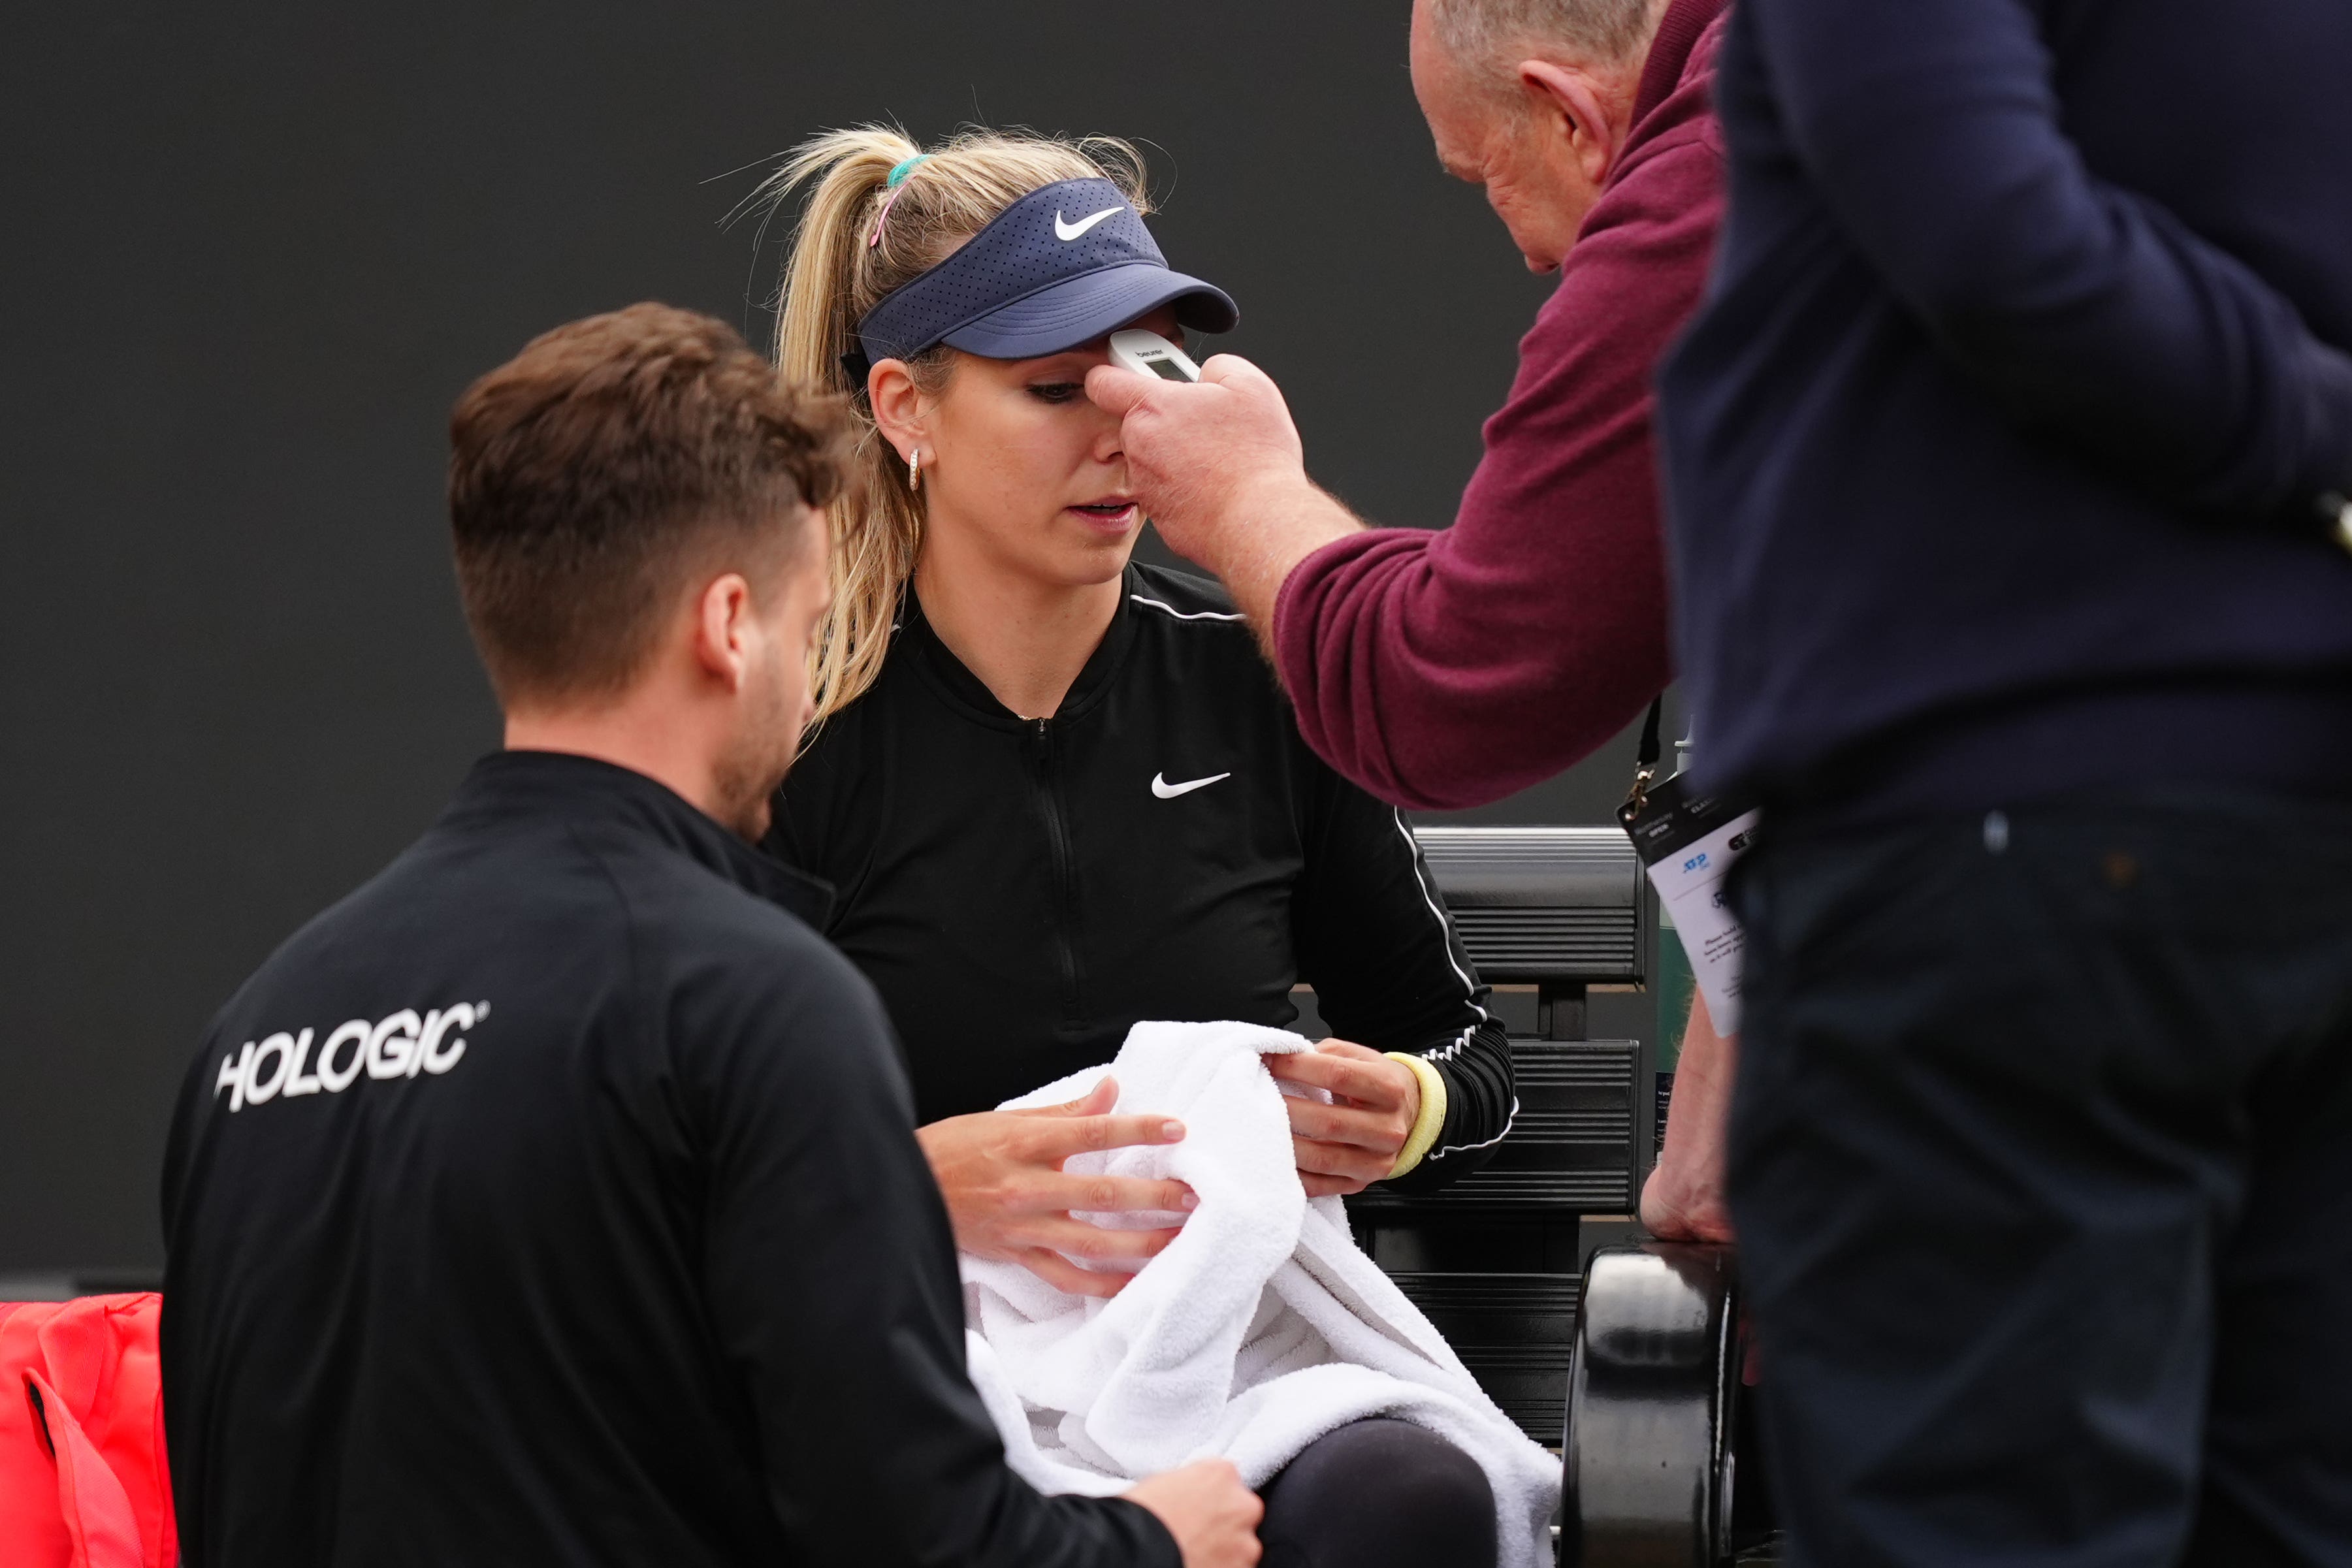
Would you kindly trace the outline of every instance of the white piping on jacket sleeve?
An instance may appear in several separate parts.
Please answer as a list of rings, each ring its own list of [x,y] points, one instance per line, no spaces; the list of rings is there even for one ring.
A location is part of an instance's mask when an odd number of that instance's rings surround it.
[[[1241,613],[1207,612],[1184,612],[1165,602],[1139,594],[1130,594],[1130,602],[1160,610],[1178,621],[1210,621],[1237,622],[1246,621],[1246,616]]]
[[[1464,988],[1465,999],[1477,1015],[1477,1020],[1443,1049],[1434,1048],[1420,1054],[1433,1063],[1451,1059],[1467,1045],[1468,1040],[1491,1019],[1491,1014],[1475,999],[1476,987],[1454,953],[1454,933],[1425,875],[1419,848],[1400,810],[1392,810],[1392,820],[1405,844],[1424,904],[1437,924],[1448,961]],[[1470,1145],[1445,1145],[1430,1150],[1423,1157],[1424,1162],[1436,1160],[1450,1153],[1467,1152],[1487,1147],[1509,1135],[1520,1105],[1515,1094],[1503,1130],[1493,1138]]]
[[[1515,1094],[1507,1115],[1504,1129],[1492,1138],[1476,1144],[1463,1145],[1450,1145],[1424,1155],[1424,1161],[1436,1158],[1446,1153],[1470,1152],[1496,1145],[1509,1135],[1519,1108],[1519,1103]]]

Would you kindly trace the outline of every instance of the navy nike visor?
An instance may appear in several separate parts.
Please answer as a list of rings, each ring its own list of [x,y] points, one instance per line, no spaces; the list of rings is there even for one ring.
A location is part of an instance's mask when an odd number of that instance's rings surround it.
[[[1201,332],[1228,331],[1238,322],[1238,308],[1223,290],[1171,269],[1140,216],[1116,185],[1104,179],[1081,179],[1051,183],[1020,198],[940,264],[886,297],[856,327],[859,350],[843,357],[854,385],[863,386],[869,365],[888,358],[909,359],[940,344],[987,358],[1020,361],[1061,352],[1101,338],[1164,305],[1174,304],[1180,324]]]

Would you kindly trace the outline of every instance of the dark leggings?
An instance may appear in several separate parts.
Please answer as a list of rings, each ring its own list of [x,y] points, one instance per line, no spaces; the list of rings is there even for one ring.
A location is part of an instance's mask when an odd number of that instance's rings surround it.
[[[1424,1428],[1394,1418],[1368,1418],[1338,1428],[1310,1444],[1261,1490],[1266,1511],[1260,1530],[1264,1568],[1490,1568],[1496,1562],[1496,1521],[1492,1490],[1482,1470],[1468,1456]]]

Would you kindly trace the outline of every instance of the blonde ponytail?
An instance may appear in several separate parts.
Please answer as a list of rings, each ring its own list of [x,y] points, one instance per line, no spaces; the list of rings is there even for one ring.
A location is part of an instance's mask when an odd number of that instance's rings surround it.
[[[870,125],[821,133],[795,149],[753,199],[774,210],[803,186],[809,187],[786,261],[778,312],[776,355],[781,371],[793,382],[851,393],[856,423],[856,485],[832,504],[834,599],[811,662],[817,725],[870,688],[887,653],[893,617],[915,568],[923,535],[923,497],[908,486],[904,464],[876,428],[862,383],[853,384],[840,363],[856,325],[882,298],[939,264],[1021,196],[1063,179],[1108,178],[1117,183],[1139,213],[1148,213],[1141,157],[1126,142],[1098,136],[1074,140],[968,129],[911,166],[894,193],[889,175],[923,151],[895,128]],[[941,346],[909,362],[919,389],[934,397],[946,387],[954,352]],[[887,220],[875,233],[887,198]]]

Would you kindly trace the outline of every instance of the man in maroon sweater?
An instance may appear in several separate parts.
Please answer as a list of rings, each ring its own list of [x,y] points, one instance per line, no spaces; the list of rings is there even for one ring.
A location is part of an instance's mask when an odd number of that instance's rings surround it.
[[[1652,429],[1654,367],[1699,301],[1722,210],[1721,142],[1707,95],[1727,0],[1416,0],[1411,41],[1412,82],[1445,169],[1482,186],[1532,270],[1560,278],[1525,339],[1509,401],[1485,423],[1485,453],[1451,528],[1370,528],[1307,477],[1299,440],[1274,382],[1236,356],[1212,358],[1198,386],[1172,385],[1105,367],[1089,375],[1089,394],[1125,418],[1124,450],[1139,497],[1171,548],[1217,571],[1270,647],[1309,744],[1338,769],[1376,794],[1410,808],[1456,809],[1489,802],[1562,770],[1621,730],[1670,680],[1664,567]],[[1644,1196],[1644,1215],[1661,1233],[1726,1236],[1715,1158],[1732,1053],[1698,1016],[1685,1042],[1661,1169]]]

